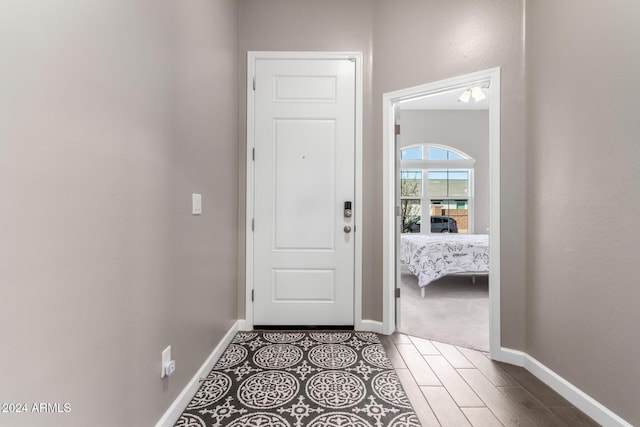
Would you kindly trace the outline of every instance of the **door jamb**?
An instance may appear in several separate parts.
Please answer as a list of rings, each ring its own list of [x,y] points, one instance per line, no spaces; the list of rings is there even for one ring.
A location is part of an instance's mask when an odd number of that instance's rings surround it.
[[[254,100],[253,79],[255,75],[255,62],[260,59],[347,59],[355,61],[355,166],[355,180],[354,184],[355,196],[353,209],[355,246],[354,263],[354,330],[363,330],[362,308],[362,218],[363,170],[362,166],[363,158],[362,151],[363,127],[363,53],[347,51],[341,52],[299,52],[247,51],[247,77],[246,82],[247,102],[246,190],[245,242],[246,246],[245,253],[246,260],[245,271],[245,319],[242,323],[242,330],[250,330],[254,327],[252,294],[253,286],[253,236],[252,223],[254,215],[254,166],[253,162],[254,134]]]
[[[489,120],[490,202],[490,248],[491,272],[489,278],[489,293],[490,315],[489,333],[491,358],[497,357],[501,350],[500,293],[500,67],[481,71],[388,93],[383,95],[383,225],[383,333],[390,334],[395,331],[395,274],[397,261],[395,255],[395,207],[396,191],[394,183],[395,165],[394,123],[395,123],[394,105],[400,102],[457,88],[464,88],[480,82],[489,82],[490,86]]]

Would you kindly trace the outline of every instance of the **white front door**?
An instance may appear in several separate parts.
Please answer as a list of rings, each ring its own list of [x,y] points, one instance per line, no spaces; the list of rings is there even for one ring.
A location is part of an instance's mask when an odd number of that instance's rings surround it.
[[[254,305],[254,325],[354,325],[354,224],[352,218],[345,215],[345,202],[354,202],[355,94],[355,63],[348,59],[275,59],[255,58],[254,125],[254,255],[253,259]]]

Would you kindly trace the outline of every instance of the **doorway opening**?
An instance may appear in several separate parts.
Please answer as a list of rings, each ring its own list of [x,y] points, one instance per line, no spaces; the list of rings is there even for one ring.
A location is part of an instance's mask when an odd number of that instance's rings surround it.
[[[454,239],[486,240],[483,257],[487,258],[485,265],[480,262],[449,268],[440,266],[434,276],[434,269],[426,267],[428,259],[421,259],[425,271],[413,271],[423,291],[433,280],[470,270],[480,283],[488,281],[489,296],[488,349],[493,357],[500,351],[500,105],[500,68],[495,68],[384,94],[383,99],[383,199],[384,203],[383,252],[383,327],[385,334],[394,332],[401,318],[402,310],[397,291],[402,282],[401,235],[404,230],[414,240],[423,239],[413,235],[418,229],[426,241],[437,237],[433,225],[440,231],[444,224],[429,224],[434,221],[447,221],[448,234]],[[474,148],[465,149],[463,144],[452,143],[429,132],[423,133],[423,139],[410,134],[405,136],[405,122],[410,119],[415,123],[420,122],[420,110],[433,110],[429,102],[450,102],[449,107],[438,105],[438,109],[472,110],[485,108],[486,144],[482,153],[473,153]],[[403,212],[403,202],[417,212]],[[403,255],[407,263],[407,241],[403,238],[405,251]],[[401,170],[404,171],[405,187],[403,191]],[[463,260],[464,254],[458,253],[456,260]],[[484,243],[476,242],[475,247],[480,249]],[[472,277],[455,279],[472,281]],[[490,259],[490,273],[487,278],[485,270],[489,270]],[[444,120],[442,115],[435,122]],[[441,127],[446,132],[447,125]]]
[[[489,197],[488,160],[488,103],[474,103],[471,108],[457,103],[447,104],[446,99],[459,97],[460,89],[430,96],[427,103],[422,100],[400,104],[401,125],[400,140],[400,177],[400,279],[397,285],[400,291],[397,331],[409,335],[487,352],[489,351],[488,234],[488,201]],[[423,141],[438,141],[439,145]]]

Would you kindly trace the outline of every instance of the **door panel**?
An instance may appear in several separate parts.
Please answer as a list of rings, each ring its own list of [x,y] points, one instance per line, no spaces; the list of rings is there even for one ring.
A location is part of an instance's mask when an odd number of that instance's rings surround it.
[[[291,270],[273,269],[273,301],[278,302],[335,302],[335,271],[331,269],[325,270]]]
[[[354,299],[354,233],[344,231],[345,225],[354,226],[352,219],[344,217],[344,202],[354,200],[355,96],[355,64],[347,59],[255,59],[256,81],[254,116],[255,148],[254,177],[254,325],[353,325]]]
[[[274,102],[335,102],[336,98],[336,77],[332,76],[321,77],[317,76],[274,76],[275,87],[274,94]]]
[[[274,141],[275,155],[275,208],[274,219],[275,241],[274,250],[290,249],[334,250],[334,241],[336,196],[335,191],[335,122],[331,120],[306,120],[276,120]]]
[[[396,213],[395,224],[395,291],[395,323],[396,329],[401,327],[401,302],[402,294],[398,296],[401,286],[400,240],[402,230],[402,216]],[[400,157],[401,147],[401,124],[401,111],[398,104],[394,104],[395,130],[394,148],[395,158],[395,194],[396,196],[395,205],[400,211],[401,201],[401,161]]]

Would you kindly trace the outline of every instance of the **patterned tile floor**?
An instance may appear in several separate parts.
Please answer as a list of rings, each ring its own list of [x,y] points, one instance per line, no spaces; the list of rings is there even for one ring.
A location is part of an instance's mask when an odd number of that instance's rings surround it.
[[[179,427],[216,427],[220,426],[243,427],[388,427],[419,427],[420,423],[376,334],[347,331],[287,332],[238,332],[175,425]]]

